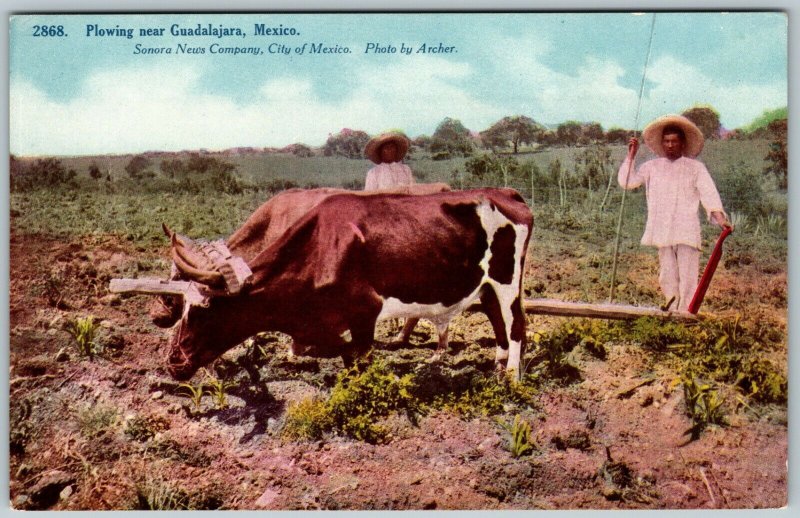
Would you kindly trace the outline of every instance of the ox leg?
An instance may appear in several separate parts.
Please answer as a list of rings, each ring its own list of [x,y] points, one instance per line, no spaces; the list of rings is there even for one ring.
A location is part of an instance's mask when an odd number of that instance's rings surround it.
[[[449,320],[442,321],[433,321],[437,332],[438,343],[437,344],[437,348],[429,360],[429,362],[434,362],[440,360],[443,354],[447,352],[449,344],[448,340],[449,328]]]
[[[500,371],[504,369],[503,361],[507,370],[512,371],[515,378],[519,379],[521,375],[521,358],[524,351],[525,341],[525,320],[521,300],[517,293],[504,293],[510,290],[501,288],[501,297],[499,297],[494,287],[487,285],[482,292],[480,297],[483,309],[491,324],[496,337],[497,344],[495,360],[496,370]],[[512,299],[511,295],[515,295]]]
[[[396,340],[401,343],[406,344],[410,343],[410,338],[412,333],[416,326],[419,321],[419,318],[409,318],[406,319],[403,327],[401,333],[397,336]]]
[[[449,345],[449,321],[441,323],[436,323],[436,327],[438,336],[438,341],[436,353],[438,354],[442,354],[447,352]]]

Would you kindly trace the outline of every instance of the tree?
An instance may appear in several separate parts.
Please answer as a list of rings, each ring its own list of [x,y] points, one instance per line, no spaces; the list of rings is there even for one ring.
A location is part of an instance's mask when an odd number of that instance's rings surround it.
[[[568,121],[561,124],[559,124],[556,130],[556,142],[561,145],[572,146],[577,144],[582,134],[582,126],[579,122],[573,121]]]
[[[125,167],[125,170],[132,179],[139,181],[156,176],[149,168],[153,164],[148,158],[143,155],[135,155]]]
[[[77,186],[75,179],[76,173],[74,169],[66,170],[61,161],[55,158],[37,159],[33,164],[27,164],[12,155],[10,159],[10,190],[15,191],[25,191],[40,188],[48,188],[64,186],[72,188]]]
[[[285,148],[285,151],[295,156],[300,158],[304,158],[313,157],[314,153],[310,147],[304,144],[300,143],[296,143],[290,145]]]
[[[88,171],[91,178],[95,180],[99,180],[102,176],[102,172],[100,170],[98,165],[94,162],[90,165],[90,166]]]
[[[605,139],[608,144],[627,144],[630,139],[634,134],[631,130],[627,130],[619,128],[612,128],[607,131],[605,135]]]
[[[580,143],[585,145],[586,144],[598,143],[603,139],[604,133],[601,124],[594,122],[586,123],[581,126],[581,134]]]
[[[416,138],[412,140],[412,145],[417,148],[425,150],[429,149],[432,142],[432,138],[427,135],[421,135],[416,137]]]
[[[170,179],[181,178],[184,176],[186,168],[185,167],[184,162],[177,158],[172,159],[163,159],[160,163],[160,169],[163,174]]]
[[[458,155],[467,156],[471,154],[473,146],[470,137],[470,131],[458,120],[447,117],[438,125],[432,137],[430,147],[430,151],[434,153],[445,153],[451,155]]]
[[[765,173],[775,175],[778,181],[778,187],[784,190],[788,188],[788,158],[787,141],[788,119],[780,119],[772,121],[768,124],[767,129],[770,134],[774,135],[775,140],[770,143],[770,149],[764,160],[769,162],[764,170]]]
[[[367,143],[370,139],[369,135],[363,131],[344,128],[338,134],[329,136],[323,148],[323,154],[326,156],[343,156],[349,158],[362,158],[364,149]]]
[[[495,123],[489,128],[480,133],[484,146],[494,149],[496,147],[504,147],[510,142],[513,147],[513,153],[517,155],[520,144],[529,144],[534,143],[543,132],[544,128],[529,117],[518,115],[506,117]]]
[[[547,146],[555,146],[558,142],[558,137],[556,131],[549,129],[545,129],[538,139],[541,144]]]
[[[701,131],[706,139],[714,139],[719,138],[720,127],[721,127],[719,115],[711,106],[696,106],[683,112],[682,115],[692,121]]]
[[[186,165],[186,169],[189,173],[200,174],[204,174],[219,161],[215,158],[208,155],[197,153],[191,153]]]

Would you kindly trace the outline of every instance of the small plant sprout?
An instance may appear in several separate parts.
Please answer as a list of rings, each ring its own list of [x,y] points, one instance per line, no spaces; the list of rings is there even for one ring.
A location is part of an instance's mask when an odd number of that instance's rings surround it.
[[[228,407],[226,390],[236,385],[235,383],[214,378],[211,378],[205,382],[205,390],[212,398],[217,409],[223,409]]]
[[[79,355],[91,358],[99,352],[99,345],[97,342],[96,337],[99,326],[95,321],[93,316],[79,317],[74,320],[68,322],[67,326],[67,330],[74,339],[78,347]]]
[[[194,406],[194,410],[197,411],[201,410],[202,399],[205,392],[205,383],[202,382],[196,385],[186,382],[179,385],[179,394],[185,397],[188,397]]]
[[[522,419],[520,415],[516,415],[512,426],[500,423],[510,435],[508,443],[508,449],[514,458],[518,458],[525,455],[529,455],[533,452],[535,444],[531,440],[531,429],[529,423]]]

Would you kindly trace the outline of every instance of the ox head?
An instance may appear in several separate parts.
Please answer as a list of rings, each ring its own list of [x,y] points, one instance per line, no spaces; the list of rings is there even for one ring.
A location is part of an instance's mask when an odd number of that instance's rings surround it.
[[[255,332],[249,329],[247,323],[254,320],[247,318],[247,294],[241,293],[234,296],[225,295],[219,288],[224,286],[224,277],[209,261],[195,250],[191,241],[171,232],[171,256],[182,277],[191,281],[189,287],[183,295],[183,307],[182,314],[170,340],[168,367],[170,374],[176,379],[181,381],[190,379],[200,367],[208,364],[225,352]]]

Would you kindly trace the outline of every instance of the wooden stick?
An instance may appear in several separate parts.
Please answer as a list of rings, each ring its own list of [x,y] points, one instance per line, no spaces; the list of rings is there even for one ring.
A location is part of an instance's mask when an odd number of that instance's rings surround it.
[[[699,472],[701,476],[705,486],[711,499],[712,505],[715,509],[717,506],[716,500],[715,498],[709,482],[707,478],[703,469],[698,467]]]
[[[186,281],[179,281],[143,278],[141,279],[126,279],[112,279],[110,282],[109,291],[113,293],[128,293],[133,292],[137,293],[173,295],[183,295],[188,291],[190,282]]]
[[[598,318],[622,320],[631,320],[642,317],[657,317],[666,319],[691,322],[699,320],[699,316],[683,311],[663,311],[657,308],[612,304],[595,304],[559,301],[554,299],[524,299],[523,306],[526,313],[559,316],[570,316],[590,318]]]
[[[112,279],[108,290],[113,293],[140,293],[158,295],[182,295],[188,304],[195,304],[206,305],[210,296],[224,296],[228,293],[221,291],[211,290],[204,286],[194,282],[188,281],[179,281],[141,278],[143,279]]]

